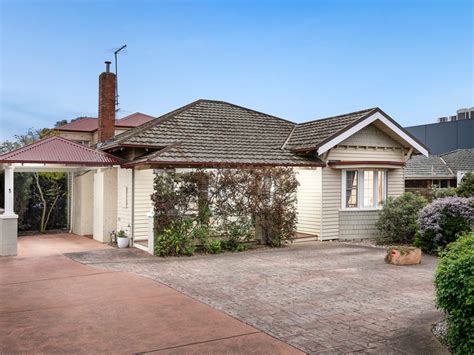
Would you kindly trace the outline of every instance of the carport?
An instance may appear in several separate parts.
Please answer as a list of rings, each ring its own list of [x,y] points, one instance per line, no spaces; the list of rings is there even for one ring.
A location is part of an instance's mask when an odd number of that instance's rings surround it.
[[[38,141],[10,152],[0,155],[0,167],[4,172],[5,180],[4,211],[0,215],[0,256],[17,255],[18,217],[14,210],[14,172],[63,172],[73,174],[93,170],[95,171],[93,191],[94,197],[94,223],[100,224],[102,219],[105,201],[103,171],[120,165],[123,161],[114,156],[58,136],[53,136]],[[72,182],[69,193],[75,188]],[[74,218],[74,212],[71,210],[71,218]]]

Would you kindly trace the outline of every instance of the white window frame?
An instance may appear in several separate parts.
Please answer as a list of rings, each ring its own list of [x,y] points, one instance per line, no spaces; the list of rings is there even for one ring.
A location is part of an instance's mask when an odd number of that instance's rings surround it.
[[[382,171],[384,172],[383,197],[383,201],[387,200],[388,180],[388,171],[385,169],[372,169],[368,168],[360,169],[355,168],[353,169],[346,169],[342,170],[341,177],[341,209],[349,211],[366,210],[378,210],[382,208],[382,204],[378,205],[377,186],[377,182],[378,176],[377,172]],[[357,201],[358,207],[346,207],[347,179],[347,171],[357,171]],[[366,207],[363,206],[364,192],[364,171],[374,171],[374,206]]]

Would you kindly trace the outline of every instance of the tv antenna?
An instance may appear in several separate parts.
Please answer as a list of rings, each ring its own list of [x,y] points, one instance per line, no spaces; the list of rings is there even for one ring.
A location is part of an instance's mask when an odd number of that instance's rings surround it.
[[[116,111],[119,111],[119,101],[118,82],[118,54],[128,46],[126,44],[114,51],[115,66],[116,82],[116,97],[115,99]]]

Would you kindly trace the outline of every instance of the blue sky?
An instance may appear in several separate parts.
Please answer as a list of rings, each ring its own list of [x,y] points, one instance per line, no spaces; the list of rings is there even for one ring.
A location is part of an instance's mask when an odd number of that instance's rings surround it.
[[[119,84],[122,110],[120,116],[137,111],[157,116],[200,98],[224,100],[298,122],[378,106],[405,126],[433,122],[439,116],[453,114],[459,107],[474,106],[473,1],[467,0],[305,1],[49,1],[1,0],[0,140],[9,138],[30,128],[51,127],[57,120],[97,115],[98,74],[104,69],[103,61],[113,58],[112,49],[126,43],[129,50],[119,58]]]

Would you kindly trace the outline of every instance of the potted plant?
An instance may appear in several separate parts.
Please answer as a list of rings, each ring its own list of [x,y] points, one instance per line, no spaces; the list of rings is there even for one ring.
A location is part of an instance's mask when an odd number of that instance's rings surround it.
[[[121,230],[117,232],[116,236],[117,244],[119,248],[127,248],[129,245],[129,239],[125,232],[126,231]]]

